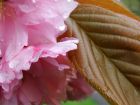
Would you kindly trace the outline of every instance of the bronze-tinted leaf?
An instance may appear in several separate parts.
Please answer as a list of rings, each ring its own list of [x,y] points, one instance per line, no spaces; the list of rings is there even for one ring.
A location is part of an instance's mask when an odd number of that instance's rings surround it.
[[[72,13],[71,17],[66,21],[69,27],[68,34],[72,36],[72,35],[76,37],[80,40],[79,46],[77,51],[73,52],[70,56],[70,58],[76,67],[84,76],[91,85],[96,89],[113,105],[140,105],[140,96],[139,92],[140,80],[140,23],[137,21],[125,16],[118,14],[114,12],[98,6],[92,5],[81,5]]]
[[[104,8],[108,9],[117,13],[124,14],[131,17],[136,19],[139,20],[140,20],[140,18],[132,13],[132,12],[127,9],[124,5],[119,2],[117,1],[119,0],[76,0],[81,4],[93,4]]]

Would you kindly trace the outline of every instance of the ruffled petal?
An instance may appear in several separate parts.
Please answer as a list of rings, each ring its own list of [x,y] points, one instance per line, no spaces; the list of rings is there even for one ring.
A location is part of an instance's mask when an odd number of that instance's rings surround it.
[[[59,42],[58,37],[64,33],[67,28],[64,21],[76,7],[78,3],[73,0],[9,0],[4,3],[4,9],[2,13],[2,18],[0,18],[0,58],[1,56],[0,63],[0,87],[3,92],[0,100],[2,103],[2,105],[17,105],[21,104],[24,105],[30,105],[34,104],[38,105],[42,102],[46,102],[50,105],[59,105],[61,101],[67,99],[67,88],[72,78],[76,78],[76,74],[73,70],[73,66],[67,57],[67,52],[77,49],[78,39],[72,38],[63,37]],[[88,92],[82,87],[81,91]]]

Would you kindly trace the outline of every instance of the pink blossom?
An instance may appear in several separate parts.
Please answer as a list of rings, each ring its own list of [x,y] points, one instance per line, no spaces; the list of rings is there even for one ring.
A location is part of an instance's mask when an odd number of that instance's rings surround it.
[[[10,85],[10,89],[12,89],[12,94],[11,92],[5,93],[5,97],[2,97],[1,101],[1,105],[41,105],[43,102],[48,104],[49,105],[60,105],[60,103],[62,100],[71,99],[77,99],[82,98],[88,95],[92,92],[92,90],[82,78],[76,73],[67,57],[63,56],[60,56],[55,59],[59,65],[60,66],[61,64],[70,65],[68,66],[72,68],[68,68],[62,71],[57,69],[59,69],[59,67],[57,65],[52,63],[54,59],[54,58],[49,57],[47,58],[43,58],[39,59],[39,61],[35,63],[33,63],[29,71],[23,71],[23,79],[20,81],[16,81],[16,80],[11,84]],[[13,87],[14,85],[14,89]]]
[[[81,77],[77,76],[77,72],[73,71],[74,67],[71,64],[67,57],[67,52],[73,50],[77,49],[78,39],[65,37],[60,40],[62,41],[57,41],[57,38],[61,35],[66,31],[66,26],[64,22],[71,12],[76,8],[77,4],[74,0],[8,0],[3,3],[3,8],[2,12],[0,16],[0,55],[1,59],[0,64],[0,105],[39,105],[43,102],[47,102],[50,105],[59,105],[59,102],[74,95],[66,93],[69,91],[73,92],[78,86],[73,85],[73,83],[79,81],[79,86],[82,85],[84,86],[77,90],[81,95],[81,97],[91,92],[91,88],[87,85]],[[75,98],[80,97],[75,95]]]

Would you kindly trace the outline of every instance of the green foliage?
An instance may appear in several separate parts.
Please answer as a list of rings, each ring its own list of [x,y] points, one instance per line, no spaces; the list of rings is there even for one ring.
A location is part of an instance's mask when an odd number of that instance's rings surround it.
[[[140,15],[140,0],[121,0],[130,10],[139,15]]]
[[[79,101],[71,101],[63,102],[62,105],[100,105],[98,104],[97,103],[97,102],[90,98],[87,98],[87,99]]]
[[[70,101],[62,102],[62,104],[60,105],[100,105],[98,104],[97,103],[97,102],[90,98],[85,99],[80,101]],[[44,105],[48,105],[46,104],[41,104]]]

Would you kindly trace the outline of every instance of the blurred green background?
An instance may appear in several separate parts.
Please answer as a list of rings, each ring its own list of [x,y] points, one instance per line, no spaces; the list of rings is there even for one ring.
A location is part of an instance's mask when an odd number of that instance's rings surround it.
[[[93,100],[93,99],[89,97],[90,98],[84,99],[86,100],[76,101],[71,101],[63,102],[62,105],[99,105],[97,101],[96,103],[96,100]]]
[[[124,5],[125,5],[132,11],[138,15],[140,15],[140,0],[121,0],[121,3],[122,1]]]

